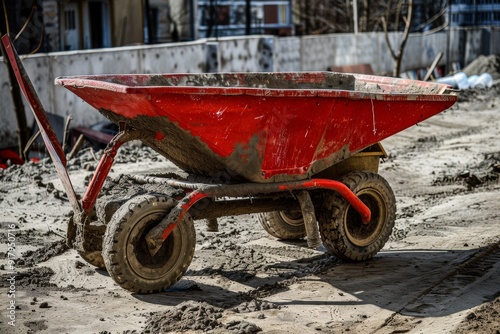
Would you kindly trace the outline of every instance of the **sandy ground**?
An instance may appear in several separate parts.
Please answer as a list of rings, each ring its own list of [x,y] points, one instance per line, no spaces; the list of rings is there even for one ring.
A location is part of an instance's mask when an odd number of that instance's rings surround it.
[[[486,91],[465,93],[455,107],[382,142],[390,156],[381,163],[380,174],[391,183],[397,199],[398,212],[394,233],[382,251],[371,261],[360,263],[345,263],[331,256],[322,249],[309,250],[305,241],[282,242],[266,234],[259,224],[256,215],[221,218],[219,232],[208,232],[203,222],[196,222],[197,246],[194,259],[185,276],[168,291],[151,295],[133,294],[120,288],[104,270],[94,268],[65,246],[66,223],[71,209],[50,162],[14,167],[0,173],[0,274],[0,333],[150,333],[165,332],[254,333],[259,331],[269,333],[500,333],[500,246],[499,214],[500,182],[500,87]],[[146,149],[138,150],[125,147],[113,169],[112,175],[173,170],[173,165]],[[83,193],[96,162],[87,154],[70,162],[70,174],[78,193]],[[8,242],[16,246],[10,250]]]

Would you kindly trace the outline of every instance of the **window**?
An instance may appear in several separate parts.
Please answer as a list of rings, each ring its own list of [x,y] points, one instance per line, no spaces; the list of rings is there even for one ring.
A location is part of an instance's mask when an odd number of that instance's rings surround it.
[[[278,6],[276,5],[264,5],[264,23],[267,24],[277,24],[279,20],[278,19]]]
[[[65,16],[65,30],[75,30],[76,28],[76,20],[75,18],[76,14],[74,10],[66,10],[65,13],[64,18]]]
[[[85,24],[87,27],[85,39],[85,48],[97,48],[110,47],[111,45],[110,22],[108,0],[92,0],[88,2],[87,15],[85,19]]]
[[[230,6],[199,5],[199,12],[200,26],[221,25],[230,25]]]

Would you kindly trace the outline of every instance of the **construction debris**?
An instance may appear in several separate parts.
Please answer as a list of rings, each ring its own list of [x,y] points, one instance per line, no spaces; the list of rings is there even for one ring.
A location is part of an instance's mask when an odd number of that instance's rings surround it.
[[[491,88],[493,84],[493,80],[492,76],[488,73],[483,73],[480,75],[473,75],[469,77],[463,72],[460,72],[450,76],[437,79],[437,82],[447,84],[455,88],[462,90],[468,89],[472,89]]]

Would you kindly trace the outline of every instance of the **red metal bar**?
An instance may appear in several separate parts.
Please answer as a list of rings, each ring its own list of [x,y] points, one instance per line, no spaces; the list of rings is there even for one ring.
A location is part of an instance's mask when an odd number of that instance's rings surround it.
[[[116,155],[120,146],[124,144],[125,141],[120,140],[125,134],[125,132],[119,132],[110,143],[110,145],[105,151],[98,165],[91,181],[86,191],[82,200],[82,205],[83,211],[87,214],[89,214],[93,207],[112,166]]]
[[[233,197],[244,196],[249,196],[254,194],[263,193],[281,192],[297,190],[328,189],[338,192],[361,216],[363,222],[368,223],[371,217],[371,211],[346,185],[338,181],[326,179],[314,179],[310,180],[272,184],[243,184],[220,186],[222,185],[213,185],[200,189],[194,191],[185,196],[170,213],[168,217],[156,228],[163,229],[162,235],[162,239],[165,240],[178,222],[180,222],[187,212],[200,200],[207,197],[218,197],[229,196]],[[154,229],[149,233],[154,233],[158,230]]]
[[[45,111],[31,82],[26,72],[8,35],[3,35],[1,40],[6,51],[10,63],[22,92],[29,104],[33,113],[43,139],[49,153],[58,173],[71,205],[76,212],[80,212],[81,208],[77,198],[66,168],[66,157],[54,131],[51,126]]]
[[[288,190],[305,189],[314,189],[319,188],[333,190],[339,193],[361,216],[363,222],[369,222],[371,218],[371,213],[369,208],[343,183],[337,181],[325,179],[313,179],[298,183],[297,185],[285,185],[279,186],[280,190],[284,191]]]
[[[170,234],[179,222],[181,221],[192,206],[202,199],[208,197],[208,194],[203,193],[197,190],[190,193],[184,198],[188,201],[184,204],[184,199],[179,203],[183,203],[180,207],[181,209],[173,223],[169,224],[165,229],[162,234],[162,239],[165,240]]]

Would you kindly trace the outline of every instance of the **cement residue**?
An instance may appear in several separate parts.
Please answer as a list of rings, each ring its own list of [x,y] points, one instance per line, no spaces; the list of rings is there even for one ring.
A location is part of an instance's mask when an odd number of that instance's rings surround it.
[[[498,297],[492,302],[484,305],[480,307],[475,310],[468,313],[466,317],[458,326],[454,331],[456,334],[487,333],[500,333],[500,323],[498,320],[500,317],[500,297]]]
[[[29,328],[31,333],[35,333],[40,331],[47,330],[48,328],[47,324],[47,320],[41,319],[37,320],[34,320],[22,322],[28,328]]]
[[[450,184],[457,184],[465,186],[469,191],[477,187],[499,182],[500,178],[500,152],[496,152],[494,153],[489,153],[484,155],[482,160],[478,164],[470,166],[466,169],[454,174],[447,174],[441,175],[435,179],[432,184],[435,186]]]
[[[494,80],[500,79],[500,55],[493,55],[486,56],[482,55],[478,57],[465,67],[462,71],[468,76],[476,75],[480,75],[486,73],[490,74]]]
[[[225,218],[220,224],[221,232],[211,233],[198,232],[197,237],[197,256],[204,264],[200,269],[191,268],[185,275],[192,276],[219,275],[241,283],[247,283],[259,279],[256,274],[272,277],[280,276],[280,280],[296,277],[303,277],[312,273],[316,273],[339,264],[335,259],[327,254],[319,254],[313,250],[303,247],[291,246],[283,248],[278,248],[255,245],[249,247],[243,244],[266,234],[260,227],[251,232],[239,225],[227,226]],[[254,218],[256,225],[258,218]]]
[[[280,309],[281,307],[277,304],[261,300],[255,299],[252,300],[247,302],[244,302],[237,306],[232,309],[233,312],[240,313],[244,313],[260,311],[275,309]]]
[[[164,312],[159,312],[155,314],[148,319],[144,333],[166,333],[178,331],[194,330],[207,331],[222,327],[224,325],[219,321],[222,316],[223,309],[209,305],[208,303],[202,302],[187,301],[180,304],[175,307]]]
[[[29,161],[21,165],[12,165],[4,170],[0,168],[0,180],[4,183],[10,182],[17,183],[17,186],[34,182],[38,183],[45,177],[56,174],[56,170],[54,165],[46,152],[46,157],[37,162]],[[146,161],[153,162],[163,159],[157,152],[137,141],[133,141],[125,144],[120,148],[119,152],[115,158],[114,164],[127,163],[133,163]],[[75,157],[67,161],[67,169],[70,171],[78,171],[83,169],[89,171],[93,171],[96,167],[105,151],[102,150],[95,152],[91,148],[81,150]],[[43,184],[37,184],[40,186],[46,186]],[[3,185],[0,189],[6,189]]]
[[[186,86],[203,87],[252,88],[275,89],[299,89],[303,90],[308,89],[331,89],[354,90],[354,76],[346,74],[326,72],[313,74],[297,73],[264,73],[247,73],[243,74],[233,73],[201,74],[196,74],[181,76],[163,76],[157,75],[151,76],[146,85],[151,86]]]
[[[241,320],[231,321],[225,324],[222,319],[224,310],[221,308],[215,307],[205,302],[186,301],[178,305],[174,308],[164,312],[158,312],[149,318],[143,333],[161,333],[180,332],[192,330],[202,332],[232,333],[245,334],[250,334],[262,331],[262,329],[254,324]]]
[[[5,183],[10,182],[17,183],[17,186],[30,183],[38,178],[40,178],[44,175],[50,175],[56,173],[53,165],[49,158],[46,158],[37,163],[33,162],[28,162],[22,165],[13,165],[4,170],[0,169],[0,182]],[[5,187],[0,187],[3,189]]]
[[[151,183],[140,183],[129,176],[125,174],[121,174],[114,178],[108,178],[103,186],[102,190],[95,206],[97,219],[102,223],[107,224],[118,208],[127,201],[134,197],[145,194],[160,194],[163,196],[175,197],[183,194],[182,189],[176,189],[166,185]]]
[[[26,290],[27,287],[37,287],[41,288],[56,287],[56,285],[50,282],[51,278],[54,274],[53,270],[47,267],[33,267],[26,271],[19,271],[15,274],[16,284],[16,288],[23,288]],[[0,286],[6,287],[8,283],[7,279],[13,275],[11,274],[4,274],[0,276],[1,283]]]
[[[489,88],[481,88],[462,90],[458,96],[458,102],[461,103],[459,108],[472,111],[480,109],[490,109],[496,107],[498,104],[498,99],[500,95],[500,84],[496,84]],[[463,102],[473,102],[470,104],[463,104]],[[481,108],[478,106],[481,105]]]
[[[244,334],[251,334],[256,333],[262,331],[260,327],[256,325],[243,320],[235,320],[228,323],[224,326],[224,331],[231,333]]]
[[[122,145],[114,159],[114,164],[121,164],[142,162],[146,161],[153,162],[163,159],[157,152],[138,141],[131,141]],[[89,171],[94,171],[99,161],[104,154],[104,150],[95,151],[90,148],[81,150],[73,159],[68,161],[67,165],[69,171],[79,170],[83,169]]]
[[[399,155],[403,155],[410,151],[419,152],[426,152],[431,151],[437,147],[439,147],[445,141],[457,138],[468,136],[482,132],[482,127],[473,127],[471,126],[464,130],[455,130],[452,132],[445,134],[432,134],[434,135],[420,137],[412,142],[409,146],[402,147],[399,149],[394,149],[389,152],[389,156],[387,161],[391,161]]]
[[[22,254],[22,258],[16,262],[19,267],[30,267],[34,266],[39,263],[44,262],[52,258],[65,252],[68,248],[65,240],[61,239],[60,241],[56,241],[49,244],[41,248],[39,248],[34,251],[27,251]]]
[[[20,216],[17,221],[17,226],[21,228],[15,230],[16,241],[18,244],[35,246],[36,247],[44,247],[53,242],[55,237],[61,241],[61,235],[59,235],[51,229],[43,231],[43,232],[36,228],[27,228],[34,225],[32,225],[33,220],[28,216],[29,220],[24,216]],[[8,235],[6,234],[4,235],[0,234],[0,244],[8,244]],[[42,214],[37,214],[33,219],[43,219],[46,217]],[[24,265],[25,258],[19,258],[17,265]],[[4,256],[6,253],[0,250],[0,257]],[[65,233],[55,226],[54,230],[58,230],[63,233]],[[6,251],[6,247],[2,250]]]
[[[245,282],[255,277],[257,272],[266,272],[265,265],[269,265],[273,262],[262,253],[254,251],[253,249],[237,245],[234,240],[229,239],[225,240],[215,237],[214,240],[204,243],[197,256],[210,258],[210,262],[208,262],[199,270],[189,270],[187,275],[210,275],[217,274],[239,282]]]
[[[412,81],[403,81],[403,79],[396,79],[391,83],[387,82],[365,81],[361,76],[358,78],[356,78],[355,85],[355,91],[363,93],[376,94],[397,94],[420,95],[425,95],[440,94],[444,86],[440,84],[431,85],[433,84],[423,86],[416,83]]]
[[[220,177],[227,180],[231,180],[231,176],[227,175],[224,164],[221,157],[216,154],[202,141],[177,125],[166,117],[158,117],[140,116],[130,119],[117,114],[109,110],[100,109],[100,112],[106,117],[116,123],[120,121],[126,121],[132,129],[142,129],[141,140],[144,144],[148,146],[172,162],[181,169],[187,172],[214,177]],[[164,134],[164,137],[160,140],[155,139],[155,134]]]
[[[298,73],[292,76],[292,77],[284,75],[277,75],[273,73],[252,73],[254,74],[245,76],[245,85],[252,87],[272,89],[329,89],[352,90],[354,89],[354,76],[340,73],[324,73],[324,75],[315,77]]]

